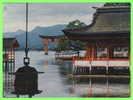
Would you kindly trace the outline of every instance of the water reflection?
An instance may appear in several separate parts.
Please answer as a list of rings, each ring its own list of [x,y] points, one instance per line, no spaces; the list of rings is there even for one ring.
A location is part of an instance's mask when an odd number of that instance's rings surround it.
[[[46,72],[42,74],[39,74],[38,80],[39,90],[43,90],[44,91],[40,94],[33,96],[33,98],[35,97],[39,98],[37,97],[107,97],[128,97],[130,92],[129,89],[130,89],[129,84],[129,79],[125,78],[120,79],[118,78],[88,78],[72,77],[68,77],[71,73],[72,75],[72,62],[70,61],[59,61],[55,60],[54,53],[55,52],[49,52],[49,55],[44,55],[44,52],[32,51],[28,53],[31,59],[31,66],[34,66],[37,70],[41,72]],[[16,69],[17,69],[21,66],[23,66],[23,60],[24,52],[19,51],[21,52],[16,52]],[[8,92],[5,92],[5,97],[16,97],[16,96]]]
[[[75,78],[68,78],[66,83],[71,85],[71,87],[69,89],[69,93],[72,94],[77,94],[82,97],[129,97],[130,95],[129,89],[130,89],[129,85],[130,81],[129,78],[112,78],[108,77],[104,78],[83,78],[77,77]],[[72,74],[72,65],[71,61],[66,61],[62,62],[59,62],[60,68],[60,74],[65,77],[66,76],[70,74]]]
[[[44,62],[44,71],[47,72],[48,70],[48,61],[46,59]]]
[[[85,97],[128,97],[130,95],[129,92],[129,87],[125,86],[128,84],[122,83],[112,82],[111,84],[110,79],[107,78],[102,80],[106,80],[105,82],[101,82],[95,81],[95,78],[87,78],[89,79],[84,79],[84,83],[81,79],[79,80],[80,79],[75,79],[75,83],[74,81],[71,89],[70,87],[70,94],[71,92],[74,93],[78,93],[80,96]],[[76,81],[77,80],[79,81]]]

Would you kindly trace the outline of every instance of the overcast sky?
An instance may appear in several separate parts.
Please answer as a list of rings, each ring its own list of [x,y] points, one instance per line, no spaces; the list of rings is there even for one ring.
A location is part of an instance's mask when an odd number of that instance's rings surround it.
[[[91,7],[99,7],[103,5],[103,3],[33,3],[35,4],[31,3],[33,4],[29,4],[29,30],[31,30],[37,26],[49,26],[59,24],[67,24],[71,21],[78,19],[83,22],[87,24],[91,24],[90,23],[92,19],[92,16],[95,11],[96,10]],[[4,7],[4,32],[12,32],[16,31],[20,29],[25,30],[25,5],[24,3],[22,4],[5,4]]]

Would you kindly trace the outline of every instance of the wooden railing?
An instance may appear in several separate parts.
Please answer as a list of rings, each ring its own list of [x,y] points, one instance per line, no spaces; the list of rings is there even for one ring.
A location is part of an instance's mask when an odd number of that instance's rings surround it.
[[[66,52],[56,52],[55,55],[55,57],[73,57],[78,56],[77,52],[70,52],[72,53]]]
[[[106,59],[101,58],[103,59],[98,58],[94,58],[82,57],[78,58],[80,57],[73,57],[73,66],[78,67],[91,67],[89,66],[96,67],[129,67],[130,65],[130,60],[128,59],[111,59],[105,58]]]

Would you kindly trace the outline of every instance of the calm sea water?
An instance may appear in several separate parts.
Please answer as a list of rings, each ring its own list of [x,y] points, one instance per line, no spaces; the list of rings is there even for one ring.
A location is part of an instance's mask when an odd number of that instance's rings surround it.
[[[113,79],[106,79],[102,78],[98,79],[81,79],[77,78],[78,79],[67,78],[68,74],[71,74],[72,61],[56,61],[54,56],[55,52],[50,51],[49,54],[50,55],[44,55],[44,52],[42,51],[30,51],[29,54],[30,59],[31,57],[30,66],[31,66],[37,69],[37,71],[43,72],[45,73],[39,74],[38,86],[39,84],[39,90],[40,90],[44,91],[40,94],[34,96],[32,96],[36,98],[41,97],[84,97],[88,96],[99,97],[109,96],[110,97],[128,97],[130,93],[130,87],[129,82],[123,82],[122,79],[114,80],[113,82]],[[17,51],[16,54],[16,70],[20,67],[24,66],[23,65],[23,62],[24,52],[20,51]],[[11,92],[6,92],[5,95],[5,97],[16,97],[16,96],[10,93]],[[91,80],[92,84],[90,84],[90,80]],[[28,97],[26,96],[20,96],[23,97]],[[123,80],[127,80],[128,79],[123,79]]]

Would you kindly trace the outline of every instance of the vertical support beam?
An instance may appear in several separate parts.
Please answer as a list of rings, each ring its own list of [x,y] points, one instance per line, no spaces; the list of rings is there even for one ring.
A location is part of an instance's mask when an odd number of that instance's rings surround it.
[[[5,56],[4,54],[4,58],[3,62],[4,60],[3,68],[4,70],[3,69],[4,73],[4,90],[7,91],[7,68],[8,64],[7,59],[8,59],[7,50],[8,49],[4,48],[4,52]],[[4,91],[4,93],[5,93],[5,92]],[[5,97],[5,94],[4,95]]]
[[[96,48],[94,44],[87,44],[87,47],[85,56],[91,58],[95,58],[96,56]]]
[[[93,79],[89,78],[89,90],[88,97],[92,97],[93,96],[92,85],[92,80]]]
[[[107,48],[107,56],[108,58],[112,58],[113,56],[113,47],[109,46]]]
[[[113,57],[113,50],[112,46],[107,46],[107,58],[109,59]],[[106,70],[106,74],[108,74],[109,66],[109,60],[107,63]]]
[[[106,84],[107,92],[106,96],[109,97],[110,94],[109,89],[109,81],[107,76],[106,80]]]
[[[44,47],[45,55],[48,55],[48,39],[44,39]]]
[[[94,44],[93,43],[91,47],[92,51],[92,57],[90,58],[94,58],[92,59],[96,58],[96,48]]]
[[[89,58],[92,58],[92,54],[93,50],[92,52],[92,46],[90,46]]]
[[[90,55],[89,53],[89,58],[92,59],[92,52],[93,54],[92,48],[92,44],[90,47],[90,53],[89,51]],[[91,66],[89,68],[89,74],[91,74],[92,66]],[[90,66],[91,64],[91,62],[90,60]],[[90,80],[91,82],[91,79]],[[90,84],[91,84],[91,83],[90,82]]]
[[[107,57],[109,60],[110,56],[110,47],[107,47]],[[109,65],[108,67],[109,63],[108,65],[109,61],[107,61],[106,70],[106,74],[108,74],[108,69]]]
[[[91,43],[90,45],[88,42],[87,46],[86,55],[84,55],[90,59],[92,59],[96,58],[96,48],[95,44]],[[89,69],[89,74],[91,74],[92,68],[92,66],[90,66]],[[91,65],[91,60],[90,63]]]
[[[95,44],[91,44],[91,48],[90,57],[93,61],[94,58],[96,58],[96,48]],[[92,74],[92,64],[91,66],[92,61],[90,61],[90,66],[91,64],[90,69],[90,74]]]
[[[86,52],[84,56],[87,57],[89,57],[90,48],[88,47],[86,47]]]
[[[89,61],[90,63],[89,70],[89,74],[92,74],[92,67],[91,63],[93,62]]]
[[[7,92],[9,92],[9,81],[10,77],[9,77],[10,65],[10,53],[11,55],[10,50],[9,48],[7,52],[8,52],[8,60],[7,73]]]
[[[69,91],[72,95],[75,91],[76,87],[76,81],[74,77],[72,77],[72,87],[69,88]]]
[[[128,57],[130,60],[130,50],[131,52],[130,48],[131,49],[129,45],[128,47]]]
[[[92,51],[91,46],[88,42],[87,45],[86,50],[85,57],[91,58],[91,53]]]
[[[8,74],[9,78],[9,92],[11,92],[11,88],[12,78],[10,73],[12,72],[12,66],[13,68],[12,63],[13,62],[12,55],[12,49],[11,47],[9,53],[10,51],[10,60],[9,65],[10,63],[9,68]]]
[[[131,88],[129,88],[128,91],[128,96],[132,95],[131,94]]]
[[[12,69],[11,73],[15,73],[15,51],[13,46],[12,51]],[[11,78],[12,80],[11,81],[12,91],[14,91],[14,78],[15,78],[13,74],[11,74]]]
[[[109,61],[107,61],[106,72],[107,76],[109,72],[108,73],[109,69]]]
[[[11,87],[12,79],[11,74],[9,74],[10,73],[12,72],[12,48],[10,48],[9,51],[9,58],[10,56],[9,61],[9,65],[8,69],[10,69],[8,71],[8,92],[11,92]]]

